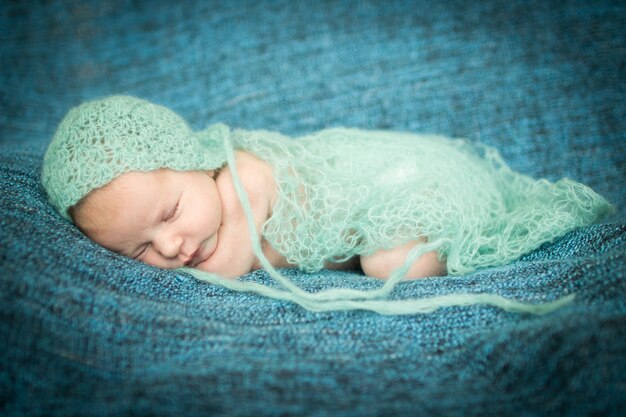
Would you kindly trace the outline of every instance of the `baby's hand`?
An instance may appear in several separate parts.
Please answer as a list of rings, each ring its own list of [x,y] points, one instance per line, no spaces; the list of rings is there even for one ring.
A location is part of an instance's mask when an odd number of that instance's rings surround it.
[[[234,188],[232,173],[230,167],[225,167],[216,180],[222,203],[222,223],[218,231],[218,242],[215,252],[204,262],[196,266],[197,269],[217,274],[224,277],[235,278],[245,274],[254,269],[256,258],[252,249],[252,243],[246,217],[243,208]],[[249,200],[257,232],[255,239],[259,239],[261,230],[270,213],[276,193],[276,188],[271,167],[263,161],[245,152],[236,152],[235,156],[238,176]]]
[[[249,260],[254,258],[249,237],[249,233],[245,230],[240,230],[236,227],[232,227],[228,224],[223,224],[218,231],[218,239],[217,246],[214,253],[205,261],[197,265],[196,268],[206,272],[213,273],[226,278],[235,278],[244,275],[252,270],[252,262]]]

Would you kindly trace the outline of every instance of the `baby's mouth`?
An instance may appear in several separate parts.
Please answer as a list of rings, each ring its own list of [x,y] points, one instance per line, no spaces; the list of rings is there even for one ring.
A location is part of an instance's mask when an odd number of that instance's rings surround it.
[[[194,268],[197,263],[197,258],[199,253],[202,246],[199,246],[194,252],[185,263],[185,267],[186,266]]]
[[[202,243],[191,256],[189,261],[186,262],[185,265],[194,268],[208,259],[212,255],[215,250],[214,246],[208,255],[203,256],[203,252],[205,252],[208,244],[212,242],[213,238],[212,237]],[[213,237],[217,240],[217,235]]]

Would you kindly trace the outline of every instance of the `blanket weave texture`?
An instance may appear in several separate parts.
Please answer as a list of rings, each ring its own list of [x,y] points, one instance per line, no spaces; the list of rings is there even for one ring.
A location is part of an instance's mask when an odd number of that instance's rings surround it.
[[[0,5],[0,75],[3,88],[0,104],[0,416],[171,416],[385,416],[389,415],[454,416],[517,415],[619,416],[626,408],[626,86],[626,7],[618,2],[537,1],[363,2],[235,1],[227,2],[59,2],[5,2]],[[468,137],[497,148],[515,171],[555,181],[565,176],[590,186],[618,209],[605,223],[577,228],[508,264],[459,275],[401,283],[390,296],[395,300],[459,293],[491,292],[533,304],[575,294],[574,302],[546,316],[514,314],[490,306],[448,307],[423,315],[385,316],[363,311],[313,313],[293,304],[203,283],[183,272],[162,270],[117,255],[88,240],[49,204],[39,180],[44,150],[63,115],[74,105],[111,94],[133,94],[174,109],[197,131],[217,121],[247,129],[268,129],[299,137],[333,125]],[[310,292],[341,286],[363,290],[379,288],[381,281],[353,273],[322,270],[312,274],[285,269],[281,272]],[[256,271],[241,279],[275,286],[265,272]]]

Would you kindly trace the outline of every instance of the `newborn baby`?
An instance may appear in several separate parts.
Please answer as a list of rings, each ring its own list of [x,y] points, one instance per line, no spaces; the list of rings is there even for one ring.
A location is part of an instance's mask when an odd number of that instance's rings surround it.
[[[612,206],[589,188],[566,178],[555,183],[533,179],[511,170],[494,148],[460,139],[397,132],[336,128],[293,139],[276,132],[233,129],[218,123],[195,133],[179,115],[164,107],[130,96],[113,96],[83,104],[71,110],[59,126],[44,158],[42,181],[52,203],[63,217],[73,221],[88,237],[116,253],[162,268],[190,267],[200,279],[235,278],[262,267],[294,295],[271,294],[299,302],[362,299],[375,295],[346,291],[329,294],[305,295],[274,269],[291,266],[311,273],[325,268],[360,269],[369,276],[388,279],[381,296],[387,294],[399,279],[466,274],[481,268],[503,265],[574,228],[594,223],[612,211]],[[256,283],[220,283],[240,290]],[[353,300],[340,307],[356,308]],[[323,309],[320,304],[307,304],[308,308]],[[375,309],[387,309],[381,303]]]
[[[182,172],[164,169],[147,172],[126,172],[106,185],[91,192],[68,211],[79,228],[89,237],[103,246],[118,253],[155,266],[172,269],[187,266],[231,278],[237,277],[262,267],[252,251],[252,243],[248,233],[243,209],[235,191],[230,167],[226,166],[218,170]],[[239,176],[250,201],[257,230],[261,231],[264,223],[271,215],[277,196],[276,185],[271,166],[250,153],[238,151],[235,158]],[[326,262],[325,267],[331,269],[357,269],[360,263],[365,274],[375,277],[386,278],[403,263],[409,250],[420,242],[411,241],[390,249],[381,249],[368,256],[354,257],[342,263]],[[413,263],[407,274],[408,279],[445,274],[445,263],[439,259],[436,252],[430,251]],[[262,239],[263,252],[274,267],[298,267],[291,264],[259,234],[256,238]]]

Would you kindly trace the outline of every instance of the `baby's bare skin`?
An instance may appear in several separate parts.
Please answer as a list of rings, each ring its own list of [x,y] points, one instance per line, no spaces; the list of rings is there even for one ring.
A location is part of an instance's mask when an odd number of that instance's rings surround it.
[[[189,266],[225,277],[234,278],[263,267],[253,252],[251,239],[243,208],[235,191],[231,169],[227,165],[219,172],[178,172],[165,169],[146,173],[130,172],[122,175],[103,188],[93,191],[71,211],[74,221],[88,236],[103,246],[122,254],[159,267],[170,268]],[[277,196],[277,189],[271,166],[250,153],[237,151],[235,155],[238,175],[250,202],[258,239],[261,239],[263,253],[274,267],[294,267],[259,234],[264,223],[271,215]],[[366,275],[385,279],[397,268],[402,265],[409,250],[425,240],[417,240],[389,249],[382,249],[368,256],[356,257],[342,263],[327,263],[326,268],[348,270],[362,268]],[[428,252],[419,258],[410,268],[407,279],[446,274],[445,263],[438,260],[436,252]]]
[[[198,269],[219,274],[226,277],[237,277],[256,269],[263,269],[259,259],[254,255],[243,208],[235,190],[231,168],[225,167],[215,181],[221,197],[223,218],[219,233],[221,242],[214,254],[206,261],[196,266]],[[261,241],[263,253],[273,266],[279,268],[296,268],[297,265],[291,264],[262,237],[260,232],[264,223],[271,215],[277,196],[277,189],[271,166],[249,153],[238,151],[235,153],[238,175],[249,200],[258,236]],[[327,269],[341,269],[345,270],[358,269],[357,257],[342,263],[326,263]]]

